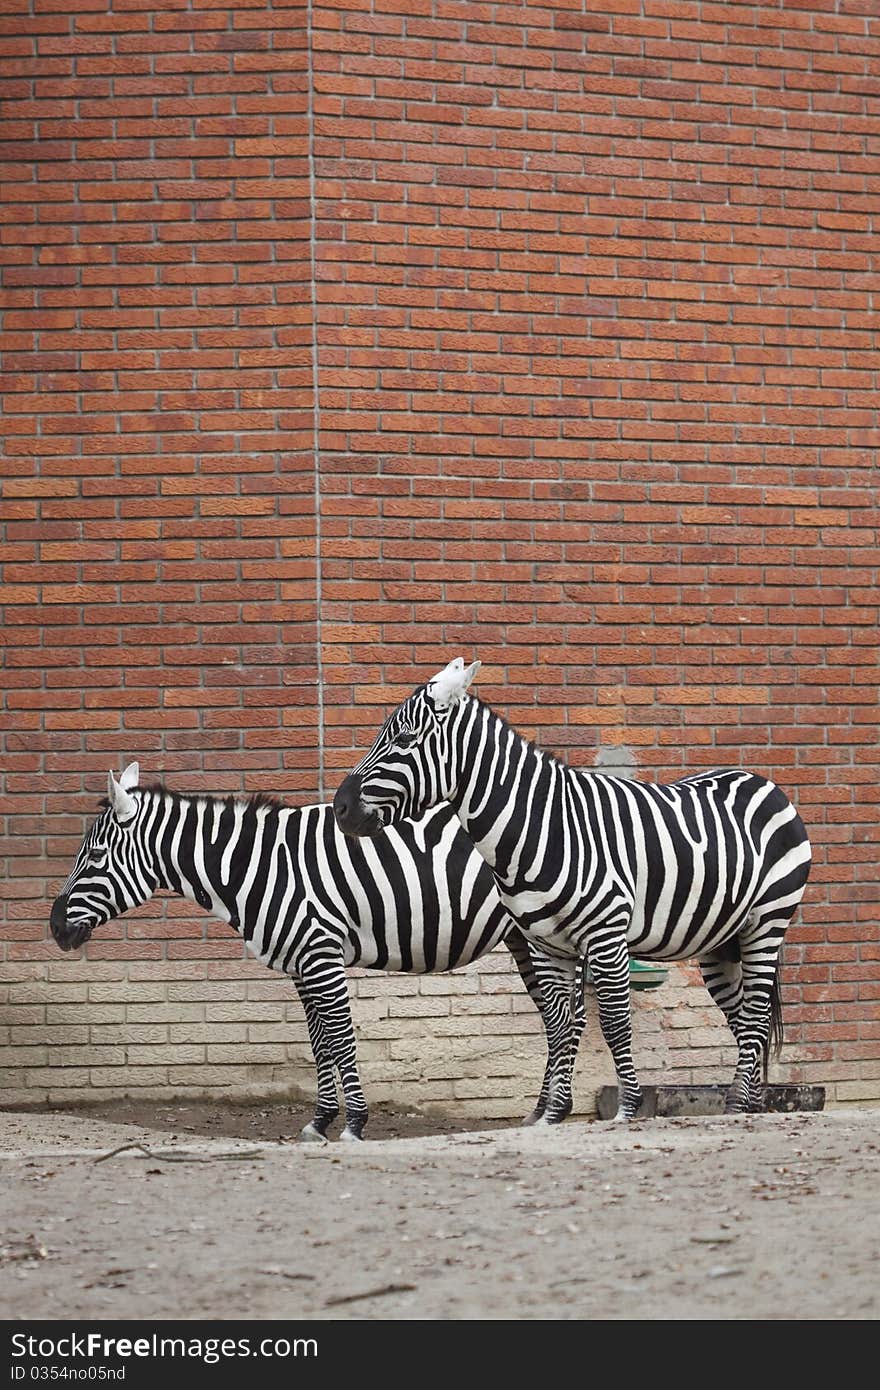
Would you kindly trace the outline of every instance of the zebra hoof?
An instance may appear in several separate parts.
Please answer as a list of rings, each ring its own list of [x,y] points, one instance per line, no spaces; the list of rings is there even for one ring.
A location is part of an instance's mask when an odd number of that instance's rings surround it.
[[[313,1122],[310,1122],[302,1129],[300,1137],[301,1142],[324,1144],[329,1142],[328,1137],[320,1132],[315,1126]]]
[[[569,1101],[560,1106],[553,1109],[548,1108],[546,1113],[547,1123],[552,1126],[557,1126],[563,1123],[570,1115],[573,1107],[572,1102]]]
[[[543,1107],[536,1107],[530,1115],[525,1118],[522,1122],[523,1127],[529,1127],[538,1124],[543,1120],[545,1112]]]
[[[360,1133],[353,1132],[347,1125],[343,1130],[340,1136],[340,1140],[344,1142],[355,1143],[359,1143],[364,1142],[363,1137]]]

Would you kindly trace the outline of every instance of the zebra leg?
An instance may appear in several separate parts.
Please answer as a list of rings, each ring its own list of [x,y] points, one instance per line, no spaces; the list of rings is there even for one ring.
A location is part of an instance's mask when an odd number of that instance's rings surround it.
[[[596,993],[600,1023],[604,1039],[611,1052],[617,1076],[619,1101],[616,1121],[632,1120],[641,1104],[642,1094],[633,1063],[629,970],[629,956],[625,936],[621,929],[620,933],[589,948],[588,960]]]
[[[743,998],[743,978],[741,962],[719,952],[708,955],[700,959],[699,963],[704,982],[711,997],[724,1013],[735,1040],[739,1043],[739,1016]],[[765,1089],[761,1057],[756,1061],[747,1083],[748,1099],[746,1108],[752,1113],[762,1113],[765,1108]]]
[[[570,1113],[573,1105],[572,1090],[572,1074],[577,1045],[583,1025],[577,1027],[573,1005],[576,975],[580,964],[573,958],[552,958],[530,943],[529,953],[542,998],[542,1016],[547,1037],[548,1057],[544,1078],[535,1111],[525,1123],[548,1125],[561,1123]]]
[[[734,1078],[725,1098],[725,1113],[745,1113],[750,1111],[756,1102],[757,1077],[761,1061],[769,1042],[772,980],[768,982],[763,972],[750,971],[744,960],[743,983],[744,997],[738,1019],[737,1036],[739,1055]]]
[[[360,1140],[368,1117],[368,1110],[357,1069],[356,1046],[345,967],[341,957],[328,958],[321,955],[299,965],[300,970],[320,1023],[326,1049],[339,1073],[345,1101],[346,1125],[340,1137],[343,1141]]]
[[[573,997],[573,1022],[571,1046],[572,1050],[572,1067],[574,1066],[582,1035],[586,1025],[585,987],[587,967],[586,957],[581,957],[576,968]]]
[[[573,1107],[573,1073],[581,1038],[586,1025],[585,987],[587,964],[585,957],[580,957],[575,966],[569,1002],[571,1013],[571,1029],[569,1043],[569,1052],[564,1073],[568,1090],[568,1115]]]
[[[748,1102],[747,1106],[749,1113],[763,1113],[766,1109],[766,1085],[762,1069],[762,1062],[759,1058],[755,1063],[751,1076],[747,1082],[748,1096]],[[766,1048],[763,1054],[766,1058]]]
[[[698,961],[706,989],[713,1000],[723,1012],[737,1045],[739,1038],[738,1021],[743,999],[743,983],[742,968],[737,949],[737,959],[733,959],[731,955],[720,951],[705,955]]]
[[[797,902],[771,905],[766,915],[755,914],[739,936],[742,957],[743,999],[737,1018],[738,1062],[733,1081],[725,1099],[725,1113],[741,1113],[764,1108],[764,1092],[761,1075],[762,1063],[765,1076],[772,1024],[777,1037],[781,1041],[781,1012],[779,979],[780,951],[785,931],[797,906]]]
[[[786,930],[803,897],[810,870],[810,851],[806,833],[798,820],[793,832],[802,836],[793,843],[782,845],[765,872],[759,894],[753,903],[746,923],[738,935],[743,975],[743,1003],[738,1015],[737,1039],[739,1047],[739,1058],[733,1082],[726,1096],[725,1111],[730,1114],[746,1111],[756,1103],[757,1069],[763,1062],[763,1074],[766,1079],[771,1037],[777,1048],[781,1045],[783,1032],[780,981],[780,954]]]
[[[300,977],[292,976],[304,1011],[311,1045],[316,1065],[317,1081],[317,1098],[314,1118],[302,1129],[301,1139],[305,1141],[321,1142],[327,1140],[326,1129],[338,1116],[339,1110],[333,1061],[326,1044],[319,1015]]]
[[[533,966],[530,947],[524,935],[516,928],[512,928],[504,939],[505,944],[510,951],[528,993],[540,1015],[546,1031],[546,1021],[544,1011],[544,1002],[537,976]],[[551,1068],[550,1052],[548,1047],[548,1058],[539,1095],[533,1110],[523,1123],[528,1126],[537,1122],[545,1113],[549,1091]]]

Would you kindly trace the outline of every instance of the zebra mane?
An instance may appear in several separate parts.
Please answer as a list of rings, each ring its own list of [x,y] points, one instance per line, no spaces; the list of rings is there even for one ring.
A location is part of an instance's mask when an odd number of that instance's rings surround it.
[[[534,753],[541,757],[549,757],[565,767],[569,766],[568,762],[554,749],[540,745],[516,728],[509,720],[486,701],[480,700],[480,704],[487,709],[501,723],[503,733],[510,732],[526,744],[529,752]]]
[[[276,796],[260,791],[250,794],[229,793],[219,796],[198,792],[180,792],[172,789],[162,782],[157,781],[133,790],[152,796],[168,796],[179,801],[189,801],[202,800],[212,803],[222,803],[225,807],[243,803],[248,809],[255,811],[263,808],[273,811],[291,809],[289,805]],[[99,809],[104,810],[110,806],[109,798],[105,797],[99,801]]]

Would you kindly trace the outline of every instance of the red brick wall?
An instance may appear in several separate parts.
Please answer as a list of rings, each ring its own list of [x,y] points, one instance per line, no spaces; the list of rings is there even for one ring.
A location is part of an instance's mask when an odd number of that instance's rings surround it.
[[[138,1084],[244,1084],[287,1060],[279,1033],[269,1048],[260,1030],[285,1013],[262,969],[242,967],[240,943],[223,927],[172,903],[109,925],[90,944],[86,960],[62,960],[47,933],[47,898],[64,875],[111,766],[138,757],[146,777],[167,776],[178,789],[264,789],[314,801],[318,775],[314,433],[306,7],[127,5],[114,12],[101,0],[39,0],[3,22],[3,494],[2,842],[6,1015],[1,1021],[3,1082],[18,1093]]]
[[[267,788],[306,801],[330,793],[390,702],[458,651],[484,660],[481,690],[530,734],[585,765],[630,749],[645,776],[735,761],[778,778],[798,803],[815,843],[815,876],[786,956],[787,1075],[827,1083],[841,1100],[880,1094],[880,958],[877,910],[877,322],[875,310],[880,26],[873,3],[806,0],[801,6],[622,1],[511,6],[395,0],[343,5],[128,6],[112,14],[104,0],[38,1],[3,21],[3,225],[2,762],[3,938],[9,1091],[117,1086],[135,1068],[143,1086],[264,1086],[289,1079],[282,996],[221,928],[159,905],[107,928],[80,962],[61,961],[46,934],[46,899],[65,868],[108,767],[132,757],[181,788]],[[717,1066],[721,1036],[679,1003],[668,1018],[663,1066],[683,1076]],[[376,1024],[376,1080],[403,1064],[386,1019]]]
[[[315,10],[314,90],[324,607],[329,763],[344,769],[375,726],[385,703],[458,651],[486,662],[481,688],[524,729],[588,766],[600,747],[629,746],[649,776],[737,761],[777,778],[795,798],[812,833],[816,864],[803,921],[786,953],[789,1034],[812,1079],[843,1082],[840,1095],[876,1094],[880,1080],[880,959],[877,908],[877,442],[877,213],[880,23],[871,4],[738,5],[659,3],[480,5],[386,2]]]

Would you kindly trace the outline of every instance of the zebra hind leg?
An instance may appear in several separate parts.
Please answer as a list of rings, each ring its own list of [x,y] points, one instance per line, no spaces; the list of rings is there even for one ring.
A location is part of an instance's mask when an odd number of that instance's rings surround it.
[[[760,975],[750,976],[747,968],[744,972],[744,999],[738,1022],[737,1038],[739,1050],[739,1057],[733,1081],[726,1094],[724,1110],[726,1114],[748,1113],[756,1106],[758,1097],[758,1075],[770,1030],[771,990],[773,985]]]
[[[537,1124],[542,1121],[545,1115],[549,1094],[553,1064],[550,1057],[548,1056],[540,1090],[533,1110],[522,1122],[523,1126],[527,1127]]]
[[[339,1073],[345,1100],[345,1127],[340,1137],[344,1141],[361,1141],[368,1118],[368,1109],[361,1085],[357,1067],[356,1046],[345,967],[341,957],[320,956],[300,967],[305,977],[307,990],[318,1015],[327,1051]]]
[[[503,941],[513,958],[526,989],[546,1028],[545,1005],[537,973],[533,963],[533,949],[519,929],[512,925]],[[548,1045],[548,1056],[538,1097],[531,1113],[523,1122],[524,1126],[531,1126],[543,1119],[546,1110],[554,1061]]]
[[[582,958],[577,964],[576,979],[569,999],[570,1015],[569,1038],[565,1057],[560,1057],[561,1041],[549,1042],[552,1030],[548,1030],[548,1058],[538,1099],[532,1114],[522,1123],[526,1126],[542,1123],[559,1123],[571,1113],[573,1106],[573,1073],[581,1037],[586,1025],[586,1012],[584,995],[586,964]],[[545,1118],[551,1092],[555,1087],[557,1101],[551,1118]],[[542,1000],[541,1011],[544,1017],[544,1005]]]
[[[745,932],[741,937],[743,988],[743,1001],[738,1014],[736,1033],[739,1055],[735,1074],[725,1100],[725,1113],[754,1113],[766,1109],[765,1086],[767,1062],[772,1036],[780,1045],[782,1036],[781,999],[779,974],[781,943],[792,909],[782,918],[777,914],[771,921],[765,920],[745,938]]]
[[[301,979],[294,975],[294,980],[304,1011],[317,1073],[317,1096],[314,1118],[302,1129],[300,1139],[306,1142],[327,1142],[327,1129],[337,1118],[339,1110],[333,1061],[326,1043],[320,1017]]]
[[[705,986],[713,1000],[723,1012],[737,1045],[739,1041],[739,1016],[743,1001],[743,975],[738,944],[735,939],[716,951],[700,958],[699,963]],[[756,1061],[748,1080],[746,1108],[753,1113],[763,1111],[765,1104],[764,1082],[761,1058]]]
[[[771,841],[768,866],[758,896],[752,904],[747,922],[738,934],[743,976],[743,1001],[737,1020],[738,1064],[725,1104],[726,1113],[741,1113],[752,1109],[758,1104],[758,1069],[762,1067],[764,1080],[771,1041],[777,1050],[781,1047],[783,1034],[780,979],[781,951],[785,933],[803,897],[810,870],[810,848],[806,830],[796,816],[780,830],[781,842]]]
[[[512,925],[504,939],[504,943],[510,951],[529,996],[543,1021],[544,1013],[544,1002],[537,976],[532,964],[531,951],[526,939],[518,928]],[[523,1123],[528,1126],[537,1122],[545,1112],[549,1088],[550,1062],[549,1055],[537,1101],[533,1110]]]
[[[550,958],[538,948],[530,945],[529,953],[541,995],[541,1011],[547,1039],[548,1058],[538,1102],[526,1124],[553,1125],[561,1123],[570,1113],[573,1107],[572,1086],[573,1065],[582,1026],[578,1028],[576,1011],[573,1007],[578,962],[573,959]]]
[[[641,1104],[642,1094],[633,1063],[629,968],[629,959],[624,931],[589,948],[588,961],[595,988],[602,1032],[613,1058],[618,1082],[618,1110],[615,1120],[619,1122],[633,1120]]]
[[[585,957],[581,957],[577,964],[571,1001],[572,1015],[572,1026],[570,1044],[570,1053],[569,1074],[573,1075],[574,1068],[580,1043],[586,1024],[585,984],[586,980],[587,964]]]
[[[766,1109],[766,1087],[761,1059],[756,1062],[748,1082],[748,1094],[747,1105],[749,1113],[763,1113]]]

